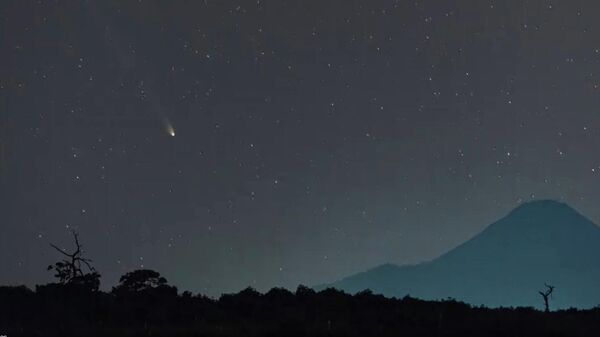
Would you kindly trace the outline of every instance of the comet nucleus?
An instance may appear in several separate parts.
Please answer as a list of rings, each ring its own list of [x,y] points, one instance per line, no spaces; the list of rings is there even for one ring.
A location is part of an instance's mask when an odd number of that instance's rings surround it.
[[[173,126],[169,120],[165,118],[164,120],[164,124],[166,132],[171,136],[174,137],[175,135],[175,130]]]

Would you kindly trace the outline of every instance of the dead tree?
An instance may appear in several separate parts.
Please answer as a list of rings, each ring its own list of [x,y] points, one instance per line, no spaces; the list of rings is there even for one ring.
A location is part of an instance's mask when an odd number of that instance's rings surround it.
[[[91,264],[92,260],[84,257],[82,245],[80,244],[78,235],[75,231],[71,231],[75,242],[75,249],[73,253],[69,253],[53,244],[49,245],[65,256],[66,258],[61,261],[57,262],[53,265],[48,266],[47,270],[55,270],[56,272],[55,277],[57,277],[61,284],[77,284],[86,285],[96,290],[98,289],[100,276],[96,270]],[[88,270],[84,273],[84,268]]]
[[[546,283],[544,284],[547,289],[544,291],[539,291],[539,293],[542,297],[544,301],[545,308],[545,312],[549,312],[549,298],[553,297],[552,296],[553,291],[555,287],[547,284]]]

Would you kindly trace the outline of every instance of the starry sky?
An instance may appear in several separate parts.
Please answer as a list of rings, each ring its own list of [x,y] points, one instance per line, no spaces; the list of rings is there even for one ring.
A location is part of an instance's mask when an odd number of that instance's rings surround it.
[[[595,1],[478,1],[334,0],[62,1],[5,0],[0,6],[0,283],[33,285],[53,280],[44,267],[60,258],[48,243],[71,248],[70,230],[78,231],[86,252],[102,275],[103,288],[113,286],[121,274],[137,268],[155,268],[177,287],[213,296],[251,286],[259,290],[326,283],[386,262],[405,264],[432,259],[473,236],[522,202],[547,198],[565,201],[599,224],[600,176],[600,5]]]

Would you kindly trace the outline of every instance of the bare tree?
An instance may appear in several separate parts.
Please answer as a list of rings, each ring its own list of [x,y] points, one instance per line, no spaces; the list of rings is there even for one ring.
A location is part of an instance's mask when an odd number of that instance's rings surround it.
[[[65,256],[66,258],[61,261],[57,262],[53,265],[48,266],[47,270],[56,270],[55,278],[56,276],[62,284],[80,284],[90,286],[93,290],[97,290],[99,286],[99,278],[100,276],[96,270],[91,264],[92,260],[84,257],[83,254],[83,248],[79,241],[79,235],[74,231],[72,231],[76,247],[73,253],[69,253],[53,244],[49,245]],[[83,272],[85,267],[88,272]]]
[[[547,284],[545,283],[546,290],[544,291],[539,291],[539,294],[543,297],[545,308],[545,312],[549,312],[549,298],[551,298],[555,287]]]

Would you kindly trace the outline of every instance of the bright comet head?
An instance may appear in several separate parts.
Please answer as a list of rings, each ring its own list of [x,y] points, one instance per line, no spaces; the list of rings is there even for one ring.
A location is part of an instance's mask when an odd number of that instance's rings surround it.
[[[167,118],[164,119],[164,124],[166,131],[170,136],[174,137],[175,135],[175,131],[173,126]]]

